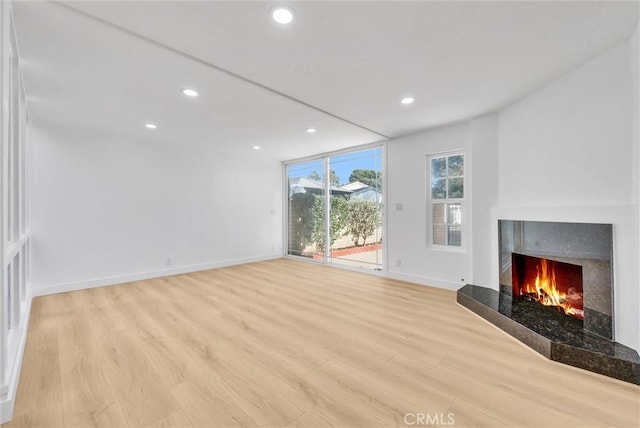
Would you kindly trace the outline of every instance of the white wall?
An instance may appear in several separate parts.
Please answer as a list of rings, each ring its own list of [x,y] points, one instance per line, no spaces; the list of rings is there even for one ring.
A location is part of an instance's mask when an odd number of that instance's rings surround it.
[[[281,255],[282,216],[281,163],[276,161],[266,162],[258,152],[249,151],[244,156],[231,156],[206,147],[189,146],[176,142],[164,142],[152,139],[133,141],[99,132],[35,123],[32,135],[31,200],[32,268],[32,287],[35,295],[51,292],[236,263]]]
[[[390,141],[387,145],[387,226],[386,241],[388,266],[387,271],[390,276],[410,281],[454,289],[470,275],[469,252],[438,251],[429,245],[427,238],[427,190],[428,183],[427,170],[427,155],[448,151],[462,149],[467,153],[469,146],[469,123],[463,123],[447,127],[439,128],[429,132],[416,134]],[[463,223],[468,217],[466,206],[463,211]],[[470,163],[466,157],[465,170]],[[398,204],[402,204],[402,210],[397,209]],[[471,181],[466,177],[465,186]],[[468,238],[466,232],[463,239]]]
[[[396,278],[457,290],[463,284],[473,282],[475,264],[471,256],[477,246],[484,268],[478,270],[480,276],[488,274],[493,255],[489,252],[485,253],[487,237],[493,232],[485,227],[489,222],[491,206],[495,203],[497,188],[496,141],[496,116],[486,116],[475,120],[439,128],[390,141],[387,146],[387,225],[386,242],[389,275]],[[465,200],[463,210],[463,239],[465,243],[463,250],[450,250],[430,245],[427,236],[427,206],[428,184],[427,155],[461,149],[465,151]],[[396,208],[396,204],[402,204],[402,211]],[[497,251],[493,265],[497,266]]]
[[[637,134],[634,138],[634,120],[637,127],[637,103],[637,94],[634,90],[632,61],[637,61],[637,52],[633,53],[632,40],[616,47],[500,112],[498,130],[498,201],[492,222],[500,218],[527,220],[609,223],[614,224],[614,244],[615,334],[616,340],[635,349],[639,349],[638,319],[638,224],[637,220],[638,190]],[[491,244],[492,248],[497,248],[497,235]],[[487,284],[496,287],[496,283]]]
[[[485,286],[489,284],[498,284],[498,248],[497,243],[498,231],[497,222],[493,217],[498,198],[498,178],[497,133],[498,121],[496,115],[472,122],[473,132],[472,158],[473,166],[473,185],[471,197],[473,202],[472,223],[472,251],[472,283]],[[495,240],[495,245],[490,244]]]
[[[632,140],[633,147],[635,151],[634,156],[635,163],[634,166],[635,173],[634,180],[635,191],[636,197],[635,201],[636,209],[636,248],[638,256],[640,256],[640,26],[639,26],[631,39],[629,45],[629,52],[632,81],[633,107],[631,113],[632,125],[633,129]],[[640,350],[640,314],[635,327],[638,336],[636,349]],[[640,290],[637,291],[638,300],[638,304],[637,308],[640,308]],[[640,289],[640,278],[636,280],[639,285],[637,287]],[[637,275],[640,275],[640,267],[638,267]]]
[[[623,44],[501,112],[499,130],[500,206],[533,205],[558,206],[624,204],[633,203],[633,172],[631,111],[633,102],[629,64],[629,45]]]
[[[636,225],[637,229],[636,240],[636,248],[640,256],[640,25],[636,30],[629,44],[630,56],[630,66],[633,80],[632,83],[632,93],[635,94],[632,112],[633,142],[633,146],[635,150],[635,166],[636,210]],[[640,316],[639,314],[636,327],[638,334],[638,343],[640,346]],[[638,308],[640,308],[640,290],[638,293]],[[640,276],[640,267],[638,273]]]

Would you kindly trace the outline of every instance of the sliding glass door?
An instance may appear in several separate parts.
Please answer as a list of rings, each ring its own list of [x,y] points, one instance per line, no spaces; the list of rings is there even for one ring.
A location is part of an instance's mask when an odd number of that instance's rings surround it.
[[[304,162],[287,164],[286,169],[288,184],[288,254],[351,267],[378,270],[382,269],[382,215],[383,211],[382,162],[382,146],[368,149],[324,156],[314,160]]]

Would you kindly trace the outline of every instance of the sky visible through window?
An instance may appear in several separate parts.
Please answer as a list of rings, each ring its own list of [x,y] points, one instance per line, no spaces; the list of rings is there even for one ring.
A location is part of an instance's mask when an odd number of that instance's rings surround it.
[[[349,178],[353,170],[360,169],[382,171],[381,158],[382,148],[376,148],[334,156],[330,156],[331,169],[335,171],[341,185],[349,183]],[[318,160],[297,164],[289,166],[289,177],[293,177],[306,176],[313,171],[318,169]],[[316,171],[322,175],[322,170]],[[323,169],[320,165],[319,169]]]

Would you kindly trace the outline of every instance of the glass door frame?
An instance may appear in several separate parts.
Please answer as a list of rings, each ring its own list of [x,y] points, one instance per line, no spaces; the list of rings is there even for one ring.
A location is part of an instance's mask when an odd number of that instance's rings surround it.
[[[319,154],[285,161],[282,162],[283,190],[283,239],[282,243],[283,257],[288,258],[333,266],[349,270],[380,275],[387,273],[387,246],[383,241],[381,258],[382,266],[380,270],[368,270],[341,265],[331,262],[331,245],[324,245],[324,260],[311,260],[306,257],[289,254],[289,179],[287,169],[289,165],[322,160],[323,164],[323,184],[328,191],[324,191],[324,213],[325,219],[324,224],[325,242],[329,242],[331,224],[327,219],[330,219],[331,199],[330,173],[331,169],[330,158],[341,155],[377,148],[381,149],[382,202],[381,214],[382,218],[382,236],[387,229],[387,212],[386,191],[387,187],[386,176],[386,155],[387,141],[382,141]]]

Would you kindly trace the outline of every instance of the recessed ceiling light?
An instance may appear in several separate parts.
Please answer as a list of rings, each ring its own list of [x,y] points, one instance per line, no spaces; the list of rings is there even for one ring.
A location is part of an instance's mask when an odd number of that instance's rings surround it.
[[[256,150],[260,150],[261,148],[261,147],[256,145],[252,147],[254,148],[252,149]]]
[[[306,131],[307,133],[312,134],[317,132],[318,131],[314,128],[307,128]]]
[[[271,16],[274,21],[280,24],[288,24],[292,22],[294,14],[293,15],[293,10],[288,7],[284,6],[277,6],[271,9]]]
[[[402,98],[401,103],[401,104],[406,105],[408,105],[414,103],[415,99],[412,97],[409,96],[407,97]]]
[[[194,98],[198,96],[198,92],[196,90],[188,88],[184,88],[186,89],[182,89],[182,92],[185,96]]]
[[[146,128],[151,129],[157,129],[157,125],[152,123],[146,123],[145,126]]]

